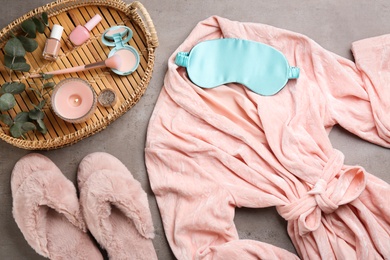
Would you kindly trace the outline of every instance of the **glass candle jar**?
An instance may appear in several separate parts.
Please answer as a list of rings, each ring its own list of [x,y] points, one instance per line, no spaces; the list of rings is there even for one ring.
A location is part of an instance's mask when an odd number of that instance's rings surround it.
[[[86,81],[82,79],[78,78],[69,78],[59,82],[55,87],[52,94],[51,101],[51,105],[53,110],[58,117],[67,122],[72,123],[80,123],[85,121],[95,112],[97,100],[95,92],[90,84]]]

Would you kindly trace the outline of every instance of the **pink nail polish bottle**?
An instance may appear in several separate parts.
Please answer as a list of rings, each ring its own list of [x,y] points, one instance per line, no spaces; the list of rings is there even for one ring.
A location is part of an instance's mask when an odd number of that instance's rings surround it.
[[[90,38],[90,32],[102,19],[102,17],[98,14],[97,13],[94,17],[83,26],[79,25],[71,32],[69,36],[69,40],[75,45],[77,46],[81,45]]]
[[[46,41],[44,49],[42,54],[44,59],[54,61],[58,58],[58,55],[61,45],[60,41],[62,36],[63,31],[63,27],[61,25],[55,24],[54,24],[49,38]]]

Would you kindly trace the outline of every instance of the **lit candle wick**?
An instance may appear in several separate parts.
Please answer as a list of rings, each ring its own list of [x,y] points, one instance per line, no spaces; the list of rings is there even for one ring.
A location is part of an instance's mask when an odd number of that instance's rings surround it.
[[[74,106],[72,107],[77,107],[81,105],[82,103],[82,99],[78,94],[74,94],[70,96],[68,100],[69,101],[69,105]]]

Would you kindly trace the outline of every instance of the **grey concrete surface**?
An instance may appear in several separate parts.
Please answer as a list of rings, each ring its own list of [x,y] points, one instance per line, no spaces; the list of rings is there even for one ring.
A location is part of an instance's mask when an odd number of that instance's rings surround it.
[[[155,25],[158,34],[160,45],[157,50],[154,74],[147,91],[136,106],[100,133],[71,146],[56,150],[40,152],[51,159],[71,181],[75,182],[78,164],[83,157],[92,152],[103,151],[113,154],[123,162],[140,182],[147,193],[156,230],[156,237],[153,242],[160,260],[175,259],[165,238],[157,205],[149,184],[144,161],[144,148],[147,125],[162,85],[167,66],[167,59],[183,41],[198,22],[212,15],[219,15],[236,21],[263,23],[305,34],[327,49],[337,54],[351,59],[350,46],[353,41],[390,32],[390,2],[386,0],[368,1],[358,0],[346,0],[342,1],[328,0],[315,1],[305,0],[269,0],[243,0],[239,1],[229,0],[220,1],[210,0],[140,0],[149,12]],[[10,187],[10,174],[15,163],[23,156],[31,152],[14,147],[0,140],[0,259],[42,259],[25,241],[12,216],[12,199]],[[241,238],[254,239],[281,247],[293,252],[295,251],[287,234],[285,221],[272,209],[237,209],[235,221]],[[358,139],[340,128],[335,127],[330,134],[333,145],[346,154],[346,164],[360,164],[369,172],[390,183],[390,154],[388,150]],[[48,3],[48,0],[0,0],[0,29],[32,9]]]

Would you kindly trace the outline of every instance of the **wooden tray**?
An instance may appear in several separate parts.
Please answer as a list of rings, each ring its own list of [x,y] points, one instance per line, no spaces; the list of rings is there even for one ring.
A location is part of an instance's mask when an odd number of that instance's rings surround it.
[[[61,0],[38,8],[16,20],[0,31],[0,61],[4,62],[4,53],[3,48],[12,33],[17,34],[21,32],[20,25],[23,21],[39,15],[43,12],[48,12],[50,27],[55,23],[60,24],[64,27],[64,31],[61,42],[62,46],[57,61],[53,62],[47,61],[42,58],[42,52],[46,40],[49,36],[50,30],[46,29],[44,34],[37,34],[38,47],[34,52],[25,54],[26,60],[31,66],[29,73],[13,72],[10,80],[9,71],[2,66],[0,73],[0,85],[11,80],[26,83],[26,89],[42,83],[39,79],[28,78],[29,74],[44,72],[91,63],[105,59],[111,49],[101,43],[100,37],[105,30],[114,25],[125,25],[133,29],[133,37],[128,44],[134,47],[140,54],[140,64],[136,71],[128,76],[119,76],[107,69],[99,69],[76,73],[54,76],[50,81],[57,83],[64,78],[77,77],[85,79],[90,82],[97,94],[107,88],[115,89],[118,94],[118,102],[112,107],[107,107],[98,106],[93,116],[84,123],[76,124],[66,123],[56,116],[48,104],[44,107],[45,117],[44,121],[48,129],[48,133],[44,135],[36,131],[27,133],[25,139],[12,137],[9,133],[9,127],[1,122],[0,136],[3,140],[17,147],[30,150],[46,150],[60,148],[77,142],[102,130],[136,104],[144,93],[151,78],[155,59],[155,49],[159,44],[153,23],[148,13],[141,3],[137,2],[126,4],[119,0]],[[96,14],[100,14],[104,19],[91,31],[91,38],[81,46],[75,48],[67,44],[68,36],[77,24],[84,24]],[[12,110],[3,113],[7,113],[13,118],[19,111],[27,111],[32,108],[31,102],[37,104],[37,97],[33,91],[27,90],[16,96],[17,104]]]

